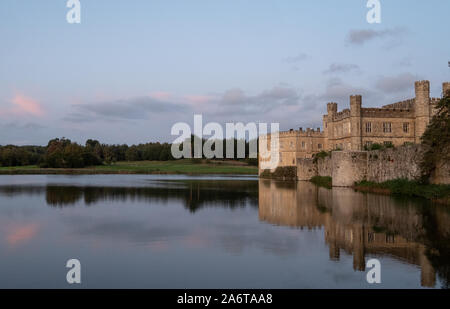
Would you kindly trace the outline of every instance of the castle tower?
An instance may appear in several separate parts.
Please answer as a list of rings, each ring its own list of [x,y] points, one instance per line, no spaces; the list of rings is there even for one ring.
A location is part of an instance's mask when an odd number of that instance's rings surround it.
[[[327,104],[327,115],[324,115],[323,120],[323,124],[325,139],[325,149],[328,150],[332,150],[333,146],[331,140],[334,139],[334,135],[333,120],[334,117],[337,112],[338,107],[337,103],[331,102]]]
[[[361,131],[362,123],[361,115],[362,99],[362,95],[354,95],[350,97],[350,106],[351,128],[351,150],[358,151],[362,150],[362,129]]]
[[[419,261],[421,268],[421,286],[424,287],[431,287],[431,288],[435,287],[436,283],[436,273],[434,268],[429,260],[426,255],[425,248],[422,248],[418,250],[420,250],[419,257]]]
[[[447,95],[450,96],[450,82],[444,82],[443,85],[443,96]]]
[[[421,143],[421,137],[424,133],[429,123],[430,119],[430,81],[416,81],[415,84],[415,95],[416,93],[415,102],[415,143]]]
[[[353,249],[352,247],[353,255],[353,269],[356,271],[365,271],[365,246],[364,237],[365,233],[364,226],[361,224],[355,224],[352,229],[352,240]]]

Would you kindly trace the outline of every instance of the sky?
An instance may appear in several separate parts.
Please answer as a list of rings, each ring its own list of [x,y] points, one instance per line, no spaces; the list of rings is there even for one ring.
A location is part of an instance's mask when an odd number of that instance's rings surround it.
[[[431,80],[431,96],[440,98],[443,81],[450,81],[450,59],[449,20],[450,0],[413,1],[407,0],[381,0],[381,24],[369,24],[366,19],[368,9],[366,0],[159,0],[112,1],[108,0],[81,0],[81,24],[68,24],[66,0],[1,0],[0,5],[0,144],[46,145],[49,139],[62,136],[83,143],[91,137],[110,144],[126,143],[130,144],[154,141],[172,142],[171,127],[178,122],[193,124],[194,114],[203,114],[203,122],[278,122],[283,130],[301,127],[321,127],[327,101],[337,102],[340,110],[349,107],[349,95],[362,94],[364,107],[375,107],[414,97],[414,80]]]

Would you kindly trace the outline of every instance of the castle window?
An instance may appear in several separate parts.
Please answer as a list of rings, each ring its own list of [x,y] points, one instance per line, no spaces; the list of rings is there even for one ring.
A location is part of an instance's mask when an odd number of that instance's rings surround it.
[[[366,133],[371,133],[372,131],[372,124],[371,122],[367,122],[365,126],[366,128]]]
[[[409,123],[403,123],[403,129],[404,133],[409,133]]]
[[[318,144],[318,149],[322,149],[322,144]]]
[[[365,146],[366,149],[370,149],[373,143],[372,141],[366,141]]]
[[[386,133],[392,133],[392,123],[388,122],[384,122],[383,125],[383,132]]]
[[[393,146],[392,142],[390,141],[384,141],[384,146],[389,147]]]
[[[305,147],[305,143],[306,142],[302,141],[302,146],[303,150]]]
[[[393,243],[391,244],[395,243],[395,236],[393,235],[386,235],[386,243]]]

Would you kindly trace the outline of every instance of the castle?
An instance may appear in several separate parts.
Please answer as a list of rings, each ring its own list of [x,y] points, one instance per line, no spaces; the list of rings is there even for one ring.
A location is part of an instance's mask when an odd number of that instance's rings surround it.
[[[380,108],[362,108],[362,95],[350,95],[350,109],[345,109],[338,113],[338,104],[333,102],[327,104],[327,114],[323,116],[323,131],[310,129],[291,130],[279,133],[279,167],[296,166],[298,159],[310,158],[315,154],[322,151],[328,151],[337,149],[347,151],[361,151],[372,144],[376,143],[380,144],[398,146],[409,143],[420,143],[420,139],[436,111],[435,106],[441,98],[430,98],[430,81],[416,81],[415,86],[415,98],[384,106]],[[270,134],[259,137],[259,146],[266,145],[270,150]],[[450,82],[444,82],[443,87],[443,93],[450,93]],[[260,157],[258,161],[268,160]]]

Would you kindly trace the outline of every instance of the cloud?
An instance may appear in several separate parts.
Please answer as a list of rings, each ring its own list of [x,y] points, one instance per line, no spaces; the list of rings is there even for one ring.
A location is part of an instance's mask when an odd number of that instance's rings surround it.
[[[150,119],[154,116],[166,113],[174,113],[185,112],[190,106],[157,99],[150,97],[140,97],[130,99],[112,101],[88,104],[73,105],[77,111],[71,113],[63,119],[63,120],[74,122],[89,122],[97,119],[110,120],[127,120]]]
[[[64,122],[65,121],[76,123],[87,123],[92,122],[98,120],[98,119],[99,118],[94,115],[78,112],[72,112],[63,118]]]
[[[291,106],[298,105],[299,95],[296,90],[291,87],[281,86],[275,86],[256,95],[247,95],[243,90],[238,88],[227,90],[222,96],[219,101],[219,104],[221,113],[234,114],[232,113],[243,114],[257,114],[266,113],[281,106]]]
[[[21,94],[17,94],[13,99],[12,102],[14,105],[14,111],[18,113],[22,113],[31,114],[37,116],[41,116],[45,113],[44,112],[42,108],[37,101],[31,98],[25,96]]]
[[[47,127],[40,124],[35,123],[31,122],[21,124],[17,122],[7,122],[9,123],[0,124],[1,127],[6,128],[13,129],[32,130],[39,130],[44,129]]]
[[[355,86],[345,83],[342,79],[338,78],[332,78],[327,81],[326,86],[323,92],[318,94],[310,94],[303,96],[301,100],[304,110],[315,111],[320,111],[324,112],[326,107],[326,102],[339,102],[337,103],[348,105],[349,99],[351,95],[359,94],[363,96],[363,101],[376,102],[382,99],[379,94],[364,88]]]
[[[403,58],[399,61],[396,63],[394,64],[397,66],[404,67],[408,67],[412,66],[412,61],[410,57],[405,57]]]
[[[403,73],[396,76],[388,77],[382,77],[377,80],[376,84],[376,88],[384,92],[389,93],[396,93],[400,92],[405,91],[413,87],[415,81],[419,79],[418,77],[410,73]]]
[[[150,98],[151,97],[158,100],[168,100],[172,97],[171,93],[160,91],[156,92],[154,92],[150,94]]]
[[[326,74],[341,73],[346,73],[352,71],[358,70],[360,69],[358,65],[354,64],[346,64],[332,63],[329,68],[322,73]]]
[[[350,95],[354,95],[359,94],[369,98],[372,94],[372,92],[364,88],[358,87],[348,84],[344,82],[338,78],[328,80],[325,92],[320,95],[320,98],[325,102],[333,101],[342,102],[348,102]]]
[[[363,45],[367,42],[378,38],[382,39],[383,38],[400,39],[407,31],[403,28],[392,28],[394,29],[378,30],[379,31],[370,29],[368,30],[363,29],[359,30],[350,30],[350,31],[347,37],[347,42],[353,45]]]
[[[19,115],[17,116],[30,115],[40,117],[45,114],[43,107],[39,104],[37,100],[26,96],[22,94],[16,94],[11,100],[12,105],[8,108],[0,110],[0,115]]]
[[[208,102],[215,99],[214,98],[214,97],[210,95],[187,95],[183,97],[186,101],[194,105],[207,103]]]
[[[308,55],[304,53],[299,53],[298,55],[294,56],[292,56],[284,58],[284,61],[287,63],[293,64],[296,63],[306,60],[308,57]]]

